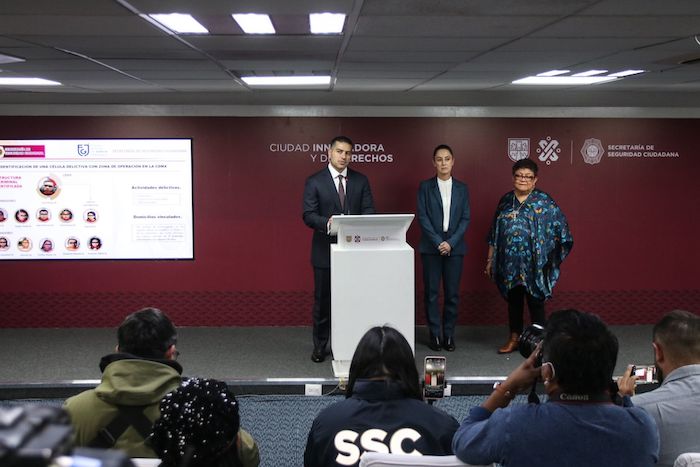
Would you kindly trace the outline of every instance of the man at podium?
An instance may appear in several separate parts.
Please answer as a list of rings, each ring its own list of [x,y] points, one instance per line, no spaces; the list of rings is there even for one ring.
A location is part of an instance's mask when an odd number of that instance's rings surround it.
[[[458,313],[459,291],[463,261],[466,250],[464,237],[470,218],[469,195],[467,185],[453,178],[452,173],[454,157],[451,147],[443,144],[436,147],[433,154],[433,165],[436,171],[436,176],[421,182],[418,194],[417,215],[422,233],[419,246],[422,262],[424,287],[425,291],[424,302],[427,323],[429,328],[429,348],[435,351],[443,349],[450,351],[455,350],[454,332]],[[438,306],[439,285],[442,279],[444,294],[444,312],[442,318]]]
[[[360,173],[348,168],[352,155],[353,144],[349,137],[337,136],[331,142],[328,152],[329,165],[306,179],[303,197],[303,219],[305,224],[313,230],[311,249],[311,262],[314,269],[314,303],[312,312],[313,322],[313,337],[314,349],[311,356],[312,361],[318,363],[324,361],[328,352],[327,347],[330,334],[331,282],[330,277],[330,245],[337,242],[337,237],[329,234],[333,216],[345,214],[355,215],[374,214],[375,210],[370,187],[367,177]]]

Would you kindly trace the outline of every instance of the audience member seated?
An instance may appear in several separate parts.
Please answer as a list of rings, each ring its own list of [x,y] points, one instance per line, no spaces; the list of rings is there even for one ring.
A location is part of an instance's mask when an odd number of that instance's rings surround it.
[[[159,416],[158,405],[166,394],[178,387],[181,381],[182,367],[175,360],[178,353],[176,349],[177,334],[174,325],[164,313],[154,308],[145,308],[127,316],[117,330],[118,342],[115,353],[101,357],[100,368],[103,374],[100,384],[94,389],[86,391],[66,400],[65,407],[69,413],[75,430],[75,446],[122,449],[132,457],[157,457],[152,449],[143,443],[149,434],[153,423]]]
[[[357,466],[362,453],[367,451],[399,453],[418,455],[452,455],[451,440],[459,424],[453,417],[422,401],[418,373],[411,348],[402,334],[392,327],[373,327],[362,337],[354,353],[350,368],[346,399],[323,410],[314,421],[308,437],[304,457],[305,467],[348,466]]]
[[[654,420],[643,409],[631,406],[630,398],[624,398],[624,406],[613,404],[612,397],[618,394],[612,379],[618,352],[618,340],[597,316],[573,310],[562,310],[552,314],[546,325],[543,340],[526,360],[497,387],[482,405],[472,408],[454,437],[453,446],[456,456],[465,462],[473,464],[486,464],[497,462],[507,467],[531,466],[546,467],[587,467],[596,466],[637,467],[652,466],[658,460],[659,438]],[[530,403],[508,406],[517,393],[529,389],[541,376],[549,400],[543,404]],[[537,368],[537,360],[541,354],[543,364]]]
[[[646,410],[655,420],[659,430],[660,448],[658,465],[668,467],[672,466],[677,457],[683,453],[700,451],[700,362],[700,317],[687,311],[675,310],[665,315],[653,328],[652,344],[654,351],[657,378],[661,383],[660,387],[652,391],[631,397],[633,404]],[[631,377],[628,370],[618,383],[622,394],[634,395],[635,379]]]
[[[223,382],[211,379],[190,378],[183,381],[182,385],[165,397],[160,404],[160,418],[155,422],[150,441],[155,451],[162,460],[161,467],[254,467],[259,465],[259,451],[253,439],[247,432],[240,429],[239,407],[235,397]]]

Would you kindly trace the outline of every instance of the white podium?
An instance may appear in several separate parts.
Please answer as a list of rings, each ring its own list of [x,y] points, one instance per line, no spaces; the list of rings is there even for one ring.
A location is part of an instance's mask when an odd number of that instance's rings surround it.
[[[406,243],[406,233],[413,219],[414,214],[387,214],[382,215],[352,215],[334,216],[331,225],[331,233],[337,234],[338,243],[331,245],[331,347],[333,355],[333,370],[336,377],[347,378],[352,357],[359,340],[373,326],[389,325],[403,333],[415,354],[414,261],[413,247]]]

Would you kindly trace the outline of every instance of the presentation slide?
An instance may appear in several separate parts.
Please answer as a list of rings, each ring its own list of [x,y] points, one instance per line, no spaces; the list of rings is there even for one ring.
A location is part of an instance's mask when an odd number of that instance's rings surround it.
[[[193,259],[192,144],[192,139],[66,139],[62,140],[0,140],[0,260],[188,259]]]

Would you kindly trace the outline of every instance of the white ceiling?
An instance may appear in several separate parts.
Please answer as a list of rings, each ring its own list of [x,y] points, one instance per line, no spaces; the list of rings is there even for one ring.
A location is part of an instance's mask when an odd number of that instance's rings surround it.
[[[25,62],[0,64],[0,77],[34,76],[62,82],[58,87],[0,87],[0,104],[155,104],[302,105],[471,106],[633,106],[700,107],[700,44],[695,36],[700,33],[700,0],[200,0],[0,0],[0,53],[22,58]],[[554,69],[583,71],[594,68],[616,71],[644,68],[648,73],[598,85],[561,88],[514,86],[512,80]],[[250,90],[238,77],[252,74],[331,74],[334,83],[331,90]],[[210,30],[211,35],[170,35],[138,15],[169,12],[190,13]],[[308,12],[341,12],[348,15],[342,36],[312,36],[308,31]],[[279,33],[273,36],[245,36],[229,15],[248,12],[269,13]]]

